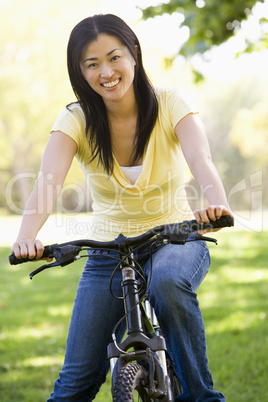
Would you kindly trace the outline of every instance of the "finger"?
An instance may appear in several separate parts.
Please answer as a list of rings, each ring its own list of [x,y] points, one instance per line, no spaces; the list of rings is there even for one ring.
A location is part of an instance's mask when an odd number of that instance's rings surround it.
[[[27,258],[28,256],[28,247],[26,242],[22,241],[23,242],[19,242],[18,244],[20,251],[20,257],[23,258]]]
[[[200,212],[199,210],[195,210],[194,213],[195,218],[198,223],[201,223],[201,219]]]
[[[215,215],[216,219],[219,219],[223,214],[224,208],[225,210],[224,206],[220,206],[222,205],[218,206],[215,208]]]
[[[198,223],[200,224],[204,223],[204,220],[202,219],[207,219],[207,217],[204,217],[204,211],[199,210],[195,210],[194,213],[195,218]],[[202,236],[205,232],[206,234],[206,230],[199,230],[198,229],[197,234]]]
[[[14,243],[11,249],[11,254],[13,254],[17,257],[15,258],[21,258],[21,251],[19,245],[16,243]]]
[[[198,223],[201,224],[207,222],[205,223],[209,222],[209,219],[206,211],[205,209],[203,210],[195,210],[194,213],[195,218]]]
[[[218,208],[213,205],[209,206],[208,206],[206,210],[207,215],[209,219],[210,220],[215,221],[217,219],[216,210]]]
[[[225,215],[233,216],[232,212],[228,208],[223,205],[217,205],[215,208],[215,212],[217,220],[218,219],[222,217],[220,216],[227,216]]]
[[[227,216],[225,215],[233,216],[233,215],[230,209],[227,208],[223,206],[222,213],[222,215]]]
[[[36,251],[35,242],[31,240],[27,240],[26,243],[28,251],[28,258],[30,259],[34,259],[36,256]]]
[[[44,247],[42,243],[38,240],[35,241],[35,242],[36,258],[38,259],[42,258],[43,253],[44,251]]]
[[[200,210],[199,214],[200,212],[201,224],[202,222],[204,223],[208,223],[210,220],[208,213],[208,210],[206,209],[202,209],[204,210]]]

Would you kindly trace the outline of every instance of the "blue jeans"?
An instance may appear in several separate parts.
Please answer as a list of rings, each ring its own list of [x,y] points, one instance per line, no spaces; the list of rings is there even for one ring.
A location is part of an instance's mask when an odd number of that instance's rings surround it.
[[[175,401],[190,401],[194,402],[209,401],[214,402],[226,400],[222,394],[213,390],[213,383],[206,354],[206,342],[203,321],[196,294],[196,290],[207,274],[210,263],[209,251],[205,242],[201,241],[187,243],[183,245],[155,245],[153,257],[153,272],[151,285],[149,291],[149,299],[154,308],[166,341],[168,350],[172,358],[176,372],[181,381],[184,393],[177,397]],[[123,316],[123,301],[112,297],[109,290],[109,283],[111,275],[118,262],[113,258],[118,256],[116,252],[96,251],[91,250],[88,255],[93,258],[88,259],[78,287],[68,337],[64,365],[55,384],[54,391],[48,401],[81,402],[92,401],[95,397],[109,370],[109,362],[107,358],[107,346],[111,341],[111,334],[116,322]],[[144,267],[145,272],[149,275],[150,271],[150,251],[146,249],[135,253],[135,257]],[[121,273],[117,272],[113,281],[113,292],[118,296],[122,295],[121,286]],[[123,332],[117,336],[122,339]]]

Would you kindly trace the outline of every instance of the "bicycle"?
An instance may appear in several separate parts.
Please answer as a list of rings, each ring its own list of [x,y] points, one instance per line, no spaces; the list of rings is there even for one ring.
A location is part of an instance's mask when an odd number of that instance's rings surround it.
[[[112,335],[113,342],[109,344],[107,352],[110,361],[112,384],[112,394],[113,402],[122,402],[135,401],[134,396],[145,402],[157,401],[172,402],[174,398],[183,392],[179,378],[175,374],[172,361],[167,352],[164,338],[161,333],[161,329],[157,321],[154,311],[147,298],[150,280],[148,284],[141,266],[136,262],[133,256],[134,251],[142,247],[151,247],[156,242],[161,241],[165,244],[184,244],[188,241],[204,240],[218,243],[215,239],[197,234],[201,230],[234,226],[234,222],[232,216],[224,216],[219,219],[206,224],[201,225],[195,220],[174,224],[158,226],[137,237],[128,238],[121,234],[114,241],[102,242],[91,240],[77,240],[64,243],[45,246],[43,257],[55,258],[55,262],[43,265],[30,273],[30,279],[45,269],[60,266],[65,266],[82,257],[89,257],[85,255],[79,255],[82,251],[90,249],[99,249],[116,250],[118,254],[118,264],[110,281],[110,290],[112,293],[112,279],[118,268],[122,273],[122,298],[124,302],[125,314],[114,328]],[[115,334],[117,326],[126,319],[127,329],[126,337],[121,343],[117,342]],[[28,258],[17,259],[14,254],[9,256],[10,265],[14,265],[30,261]],[[189,235],[195,231],[195,237],[189,240]],[[153,268],[151,259],[151,277]]]

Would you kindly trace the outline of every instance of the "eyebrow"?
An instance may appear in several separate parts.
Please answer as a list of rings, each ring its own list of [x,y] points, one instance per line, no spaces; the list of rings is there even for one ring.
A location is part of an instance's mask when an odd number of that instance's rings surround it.
[[[91,61],[99,59],[96,57],[90,57],[92,58],[88,58],[83,61],[84,63],[88,61]],[[113,53],[118,50],[121,50],[117,48],[116,48],[114,49],[109,52],[108,52],[106,56],[109,56]]]

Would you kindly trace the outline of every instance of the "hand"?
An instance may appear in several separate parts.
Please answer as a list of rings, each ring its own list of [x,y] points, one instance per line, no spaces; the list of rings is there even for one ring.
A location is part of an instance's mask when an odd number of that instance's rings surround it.
[[[232,214],[230,210],[223,205],[209,205],[208,207],[201,210],[196,210],[194,211],[195,219],[196,219],[198,223],[202,224],[203,223],[209,223],[210,221],[214,221],[218,219],[222,216],[226,216],[227,215],[232,216]],[[198,231],[198,233],[202,235],[203,234],[209,232],[215,232],[219,230],[221,230],[221,228],[216,228],[218,229],[207,229],[203,231]]]
[[[25,240],[17,240],[13,245],[11,249],[11,253],[15,254],[16,257],[20,259],[20,258],[24,258],[28,257],[30,259],[41,259],[44,251],[44,247],[42,243],[38,240],[27,239]],[[51,259],[47,259],[48,262]]]

